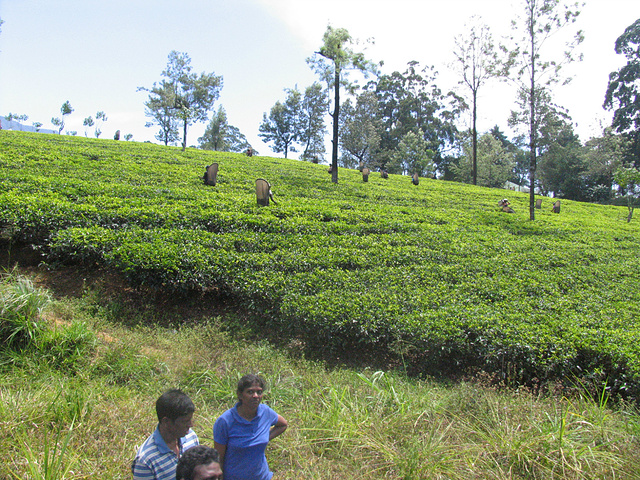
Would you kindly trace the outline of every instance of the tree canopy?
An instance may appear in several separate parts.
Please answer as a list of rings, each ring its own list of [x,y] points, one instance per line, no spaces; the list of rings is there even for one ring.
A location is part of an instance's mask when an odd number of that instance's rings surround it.
[[[296,89],[286,89],[287,97],[283,104],[279,100],[271,109],[269,115],[263,113],[263,121],[259,128],[260,132],[259,136],[266,142],[272,143],[271,147],[274,152],[283,153],[286,159],[289,151],[295,151],[294,143],[300,138],[301,132],[300,116],[301,108],[301,93]]]
[[[628,63],[617,71],[610,73],[608,85],[605,97],[604,107],[614,111],[612,126],[617,132],[628,136],[632,143],[630,152],[635,166],[640,168],[640,18],[626,28],[624,33],[615,41],[615,52],[626,57]]]
[[[384,169],[392,160],[400,143],[409,132],[422,135],[428,149],[432,151],[435,166],[440,169],[446,149],[455,143],[458,132],[456,121],[466,105],[462,98],[451,92],[444,94],[436,84],[437,73],[433,67],[421,67],[417,61],[410,61],[405,72],[394,71],[390,74],[380,75],[377,80],[368,84],[367,89],[373,91],[378,99],[378,107],[381,125],[379,150],[377,154],[379,164]]]
[[[200,149],[220,151],[241,152],[246,151],[250,146],[246,138],[238,128],[228,123],[226,111],[222,106],[219,106],[218,111],[214,114],[203,135],[198,140]]]
[[[158,124],[160,128],[160,132],[156,137],[167,143],[177,138],[177,123],[181,121],[183,129],[183,137],[182,146],[185,151],[187,144],[187,132],[188,126],[195,122],[207,121],[208,112],[212,109],[222,87],[222,77],[211,73],[203,73],[199,75],[192,72],[191,59],[188,54],[175,51],[169,53],[167,66],[162,73],[163,79],[159,84],[155,83],[151,89],[140,87],[139,90],[149,91],[149,99],[145,102],[146,113],[152,120],[147,126]]]
[[[372,166],[378,166],[374,156],[379,146],[381,125],[377,99],[373,92],[364,92],[356,98],[355,107],[349,99],[344,102],[341,111],[341,119],[340,126],[342,134],[340,138],[340,144],[343,154],[342,162],[343,166],[352,166],[360,163]]]

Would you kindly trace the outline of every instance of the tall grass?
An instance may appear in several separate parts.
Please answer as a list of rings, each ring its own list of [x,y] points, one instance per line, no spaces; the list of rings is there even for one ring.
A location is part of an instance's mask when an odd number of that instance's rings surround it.
[[[24,457],[26,464],[26,474],[14,473],[16,480],[63,480],[75,477],[72,471],[75,461],[73,458],[69,459],[68,450],[69,443],[73,430],[73,423],[63,437],[62,428],[58,428],[53,438],[51,438],[45,433],[43,449],[42,454],[34,449],[26,442],[20,444],[20,451]]]
[[[35,287],[29,278],[19,275],[14,270],[0,274],[0,339],[6,349],[21,350],[33,343],[43,330],[43,323],[41,319],[42,310],[51,302],[48,293]]]
[[[0,478],[28,479],[130,479],[129,465],[136,449],[155,428],[154,400],[166,389],[177,386],[187,391],[197,406],[194,429],[204,444],[212,445],[212,425],[218,415],[234,404],[236,380],[246,372],[260,372],[270,385],[264,400],[289,421],[290,428],[267,447],[268,462],[280,480],[295,479],[608,479],[638,479],[640,419],[636,405],[611,402],[604,384],[595,396],[591,385],[560,393],[502,389],[479,381],[448,384],[431,379],[409,379],[403,371],[333,368],[301,358],[295,358],[272,345],[225,332],[226,317],[203,317],[186,324],[167,322],[167,308],[145,305],[144,312],[122,309],[130,318],[115,319],[92,302],[100,296],[87,295],[82,301],[68,301],[62,309],[70,319],[80,318],[97,340],[87,362],[80,362],[75,370],[34,357],[30,363],[6,365],[0,369]],[[133,318],[144,316],[146,325],[136,326]]]

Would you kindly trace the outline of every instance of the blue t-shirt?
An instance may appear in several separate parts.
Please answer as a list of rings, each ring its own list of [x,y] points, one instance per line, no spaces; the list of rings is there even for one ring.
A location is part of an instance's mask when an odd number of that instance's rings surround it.
[[[214,423],[213,431],[214,441],[227,447],[223,462],[224,480],[269,480],[273,475],[268,466],[265,454],[265,450],[269,439],[270,428],[277,423],[278,416],[276,412],[265,404],[259,404],[256,416],[250,421],[241,417],[237,411],[237,405],[226,411]]]

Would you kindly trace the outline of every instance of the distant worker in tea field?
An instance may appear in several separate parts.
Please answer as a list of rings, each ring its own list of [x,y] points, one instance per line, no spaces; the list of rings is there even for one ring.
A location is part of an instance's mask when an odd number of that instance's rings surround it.
[[[510,213],[515,213],[515,211],[510,207],[510,203],[506,198],[504,199],[503,199],[498,202],[498,206],[503,212]]]
[[[146,440],[139,449],[131,467],[134,480],[176,480],[176,467],[180,458],[189,449],[199,445],[199,440],[196,434],[191,429],[195,406],[189,397],[178,389],[172,389],[162,394],[156,402],[156,411],[158,422],[156,429]]]
[[[203,445],[199,445],[188,450],[179,460],[176,469],[176,480],[221,480],[223,476],[219,460],[219,455],[216,449]]]
[[[249,157],[251,157],[253,156],[254,152],[251,146],[249,146],[246,151],[246,155]]]
[[[214,445],[219,454],[225,480],[268,480],[272,478],[273,474],[270,470],[267,462],[265,452],[268,442],[281,434],[286,430],[288,425],[287,421],[268,406],[261,403],[265,388],[265,383],[261,376],[250,374],[242,377],[239,381],[237,387],[237,395],[238,401],[235,406],[223,413],[215,422],[213,427]]]

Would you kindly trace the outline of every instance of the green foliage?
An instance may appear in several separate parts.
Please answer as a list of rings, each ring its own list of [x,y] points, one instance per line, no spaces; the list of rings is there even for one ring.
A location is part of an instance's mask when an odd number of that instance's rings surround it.
[[[636,397],[640,384],[640,358],[637,349],[640,303],[637,298],[639,250],[637,225],[625,223],[626,208],[563,201],[562,215],[554,215],[544,200],[535,225],[527,219],[528,196],[515,192],[508,193],[515,215],[499,214],[494,207],[505,191],[425,179],[415,188],[406,176],[392,175],[385,181],[375,174],[364,184],[359,171],[343,169],[343,185],[332,184],[323,166],[288,160],[197,150],[184,152],[160,146],[0,131],[0,226],[12,242],[28,242],[46,254],[49,262],[102,265],[122,273],[134,286],[158,289],[171,294],[216,291],[233,296],[247,309],[253,327],[302,341],[307,348],[336,353],[357,348],[401,357],[409,374],[460,375],[479,370],[493,371],[514,384],[574,377],[608,379],[611,390]],[[267,208],[256,206],[254,178],[268,178],[278,203]],[[225,181],[209,189],[200,180],[204,166],[217,162]]]
[[[388,162],[397,150],[400,143],[409,132],[423,136],[427,148],[435,153],[434,161],[440,170],[444,172],[443,159],[444,153],[455,142],[457,133],[456,120],[466,106],[463,100],[452,92],[444,94],[436,84],[437,73],[433,67],[421,67],[417,61],[410,61],[405,72],[395,71],[391,74],[381,75],[374,81],[369,83],[368,88],[375,92],[378,102],[381,123],[379,148],[376,156],[381,167],[386,168]]]
[[[41,317],[42,312],[50,301],[49,294],[39,289],[35,288],[31,280],[25,277],[14,275],[12,272],[2,274],[0,285],[0,340],[3,349],[19,351],[32,345],[43,334],[45,327]]]
[[[82,321],[69,324],[53,325],[43,319],[43,313],[50,303],[50,297],[47,292],[35,287],[30,279],[12,272],[2,274],[0,285],[0,337],[2,344],[0,351],[0,364],[16,364],[29,363],[36,357],[51,367],[74,371],[85,362],[87,356],[95,346],[95,336]]]
[[[103,379],[110,384],[124,386],[146,385],[160,377],[165,369],[161,363],[140,352],[137,348],[127,345],[115,345],[108,350],[93,366],[93,374]]]
[[[238,128],[228,123],[226,112],[221,105],[217,112],[213,115],[211,120],[205,131],[204,135],[198,139],[201,149],[220,151],[242,152],[247,150],[250,146],[245,137]]]
[[[425,175],[435,176],[435,168],[432,159],[435,153],[428,148],[428,144],[424,139],[424,133],[420,130],[417,133],[409,132],[403,137],[398,146],[389,165],[389,171],[395,173],[418,173],[419,176],[427,176]]]
[[[515,163],[513,153],[509,152],[500,142],[490,134],[485,134],[479,138],[477,144],[476,185],[491,187],[502,187],[512,174],[513,168]],[[459,165],[452,168],[457,180],[469,183],[473,183],[473,151],[471,143],[472,139],[468,138],[464,145],[464,156],[459,160]]]
[[[640,51],[638,47],[640,43],[640,18],[626,28],[623,34],[615,42],[615,52],[626,57],[627,63],[617,71],[609,73],[609,81],[605,97],[604,107],[614,111],[612,126],[616,132],[626,134],[632,142],[629,146],[629,152],[633,157],[634,165],[640,168],[640,108],[638,80],[640,79]]]
[[[259,136],[266,142],[273,143],[272,150],[277,153],[283,153],[286,159],[289,151],[296,151],[294,145],[299,139],[301,135],[301,124],[300,120],[302,96],[300,92],[296,89],[287,89],[287,97],[284,103],[277,101],[270,111],[269,116],[265,113],[263,115],[263,120],[259,128],[260,132]]]
[[[73,476],[74,459],[67,460],[69,442],[71,438],[73,430],[73,424],[64,436],[61,427],[57,430],[54,437],[50,438],[45,435],[43,450],[42,456],[39,452],[35,451],[26,443],[20,445],[21,451],[27,463],[27,469],[28,475],[23,476],[14,472],[14,478],[17,480],[64,480]]]
[[[177,136],[177,122],[182,123],[183,131],[182,149],[185,150],[187,145],[187,128],[194,122],[206,121],[208,113],[219,96],[222,85],[222,77],[212,73],[208,74],[203,72],[199,75],[192,73],[191,60],[188,54],[175,51],[170,52],[166,68],[162,73],[164,78],[158,86],[155,82],[151,89],[142,87],[138,89],[150,92],[149,98],[145,105],[147,109],[146,114],[154,120],[150,125],[157,124],[161,127],[157,137],[166,144],[175,140]]]

